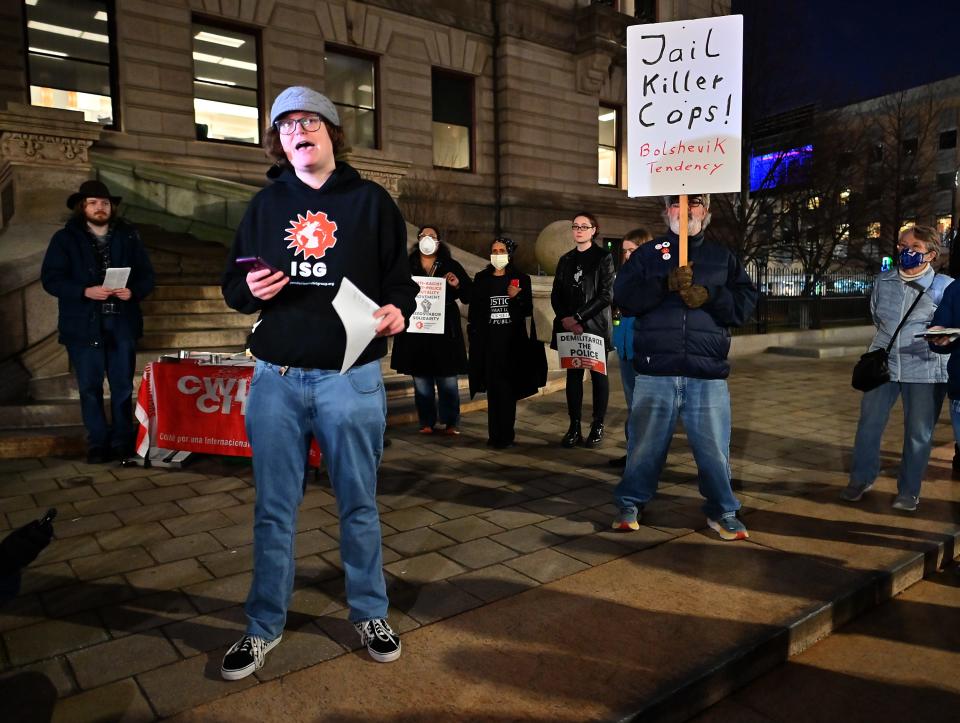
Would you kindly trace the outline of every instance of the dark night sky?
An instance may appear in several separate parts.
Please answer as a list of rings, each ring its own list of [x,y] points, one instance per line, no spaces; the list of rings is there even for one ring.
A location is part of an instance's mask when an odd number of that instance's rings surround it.
[[[732,12],[745,15],[745,94],[753,97],[761,116],[817,101],[825,107],[842,105],[960,74],[960,0],[734,0]],[[751,94],[749,86],[762,89]]]

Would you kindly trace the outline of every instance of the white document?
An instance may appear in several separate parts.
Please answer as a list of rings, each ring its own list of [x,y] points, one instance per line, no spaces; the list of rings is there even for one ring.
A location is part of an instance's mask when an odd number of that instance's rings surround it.
[[[130,267],[111,267],[106,270],[105,278],[102,287],[109,289],[116,289],[125,288],[131,271]]]
[[[346,334],[346,344],[343,363],[339,374],[345,374],[376,335],[376,328],[380,321],[372,316],[380,307],[362,292],[348,279],[344,278],[332,303],[344,327]]]

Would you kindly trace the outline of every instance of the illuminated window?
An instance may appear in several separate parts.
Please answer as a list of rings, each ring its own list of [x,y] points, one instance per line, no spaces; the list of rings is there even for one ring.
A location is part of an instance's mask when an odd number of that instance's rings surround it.
[[[936,227],[939,233],[942,235],[946,234],[951,228],[952,224],[951,216],[947,215],[937,216]]]
[[[30,104],[46,107],[82,111],[85,120],[116,128],[117,116],[114,101],[113,50],[112,3],[104,1],[48,0],[38,1],[26,0],[24,17],[26,26]]]
[[[253,144],[260,143],[258,40],[256,34],[195,21],[192,27],[193,41],[193,77],[195,121],[198,139]]]
[[[812,211],[818,209],[820,205],[820,200],[819,196],[812,196],[807,201],[807,209]]]
[[[899,230],[900,233],[916,225],[916,219],[908,218],[909,219],[904,219],[901,223]]]
[[[325,76],[325,93],[337,108],[348,145],[365,148],[378,148],[378,124],[376,108],[377,76],[376,59],[370,56],[348,53],[328,47],[324,54]]]
[[[846,205],[850,201],[851,192],[849,188],[842,190],[839,194],[840,205]]]
[[[474,79],[470,76],[458,74],[434,68],[432,72],[432,120],[433,142],[433,166],[465,171],[472,171]]]
[[[881,225],[879,221],[869,222],[866,229],[866,237],[873,239],[879,238],[881,233]]]
[[[619,186],[620,154],[619,131],[619,109],[612,107],[600,105],[598,117],[598,181],[599,185]]]

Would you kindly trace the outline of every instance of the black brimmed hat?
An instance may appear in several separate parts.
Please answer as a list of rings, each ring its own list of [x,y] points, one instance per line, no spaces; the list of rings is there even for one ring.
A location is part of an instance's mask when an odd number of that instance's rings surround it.
[[[89,180],[82,183],[77,192],[70,195],[67,200],[67,207],[72,210],[79,201],[89,198],[102,198],[109,199],[113,206],[118,206],[123,198],[111,195],[106,185],[98,180]]]

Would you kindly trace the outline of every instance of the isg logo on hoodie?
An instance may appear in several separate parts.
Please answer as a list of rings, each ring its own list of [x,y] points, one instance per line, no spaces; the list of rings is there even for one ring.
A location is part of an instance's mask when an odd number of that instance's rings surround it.
[[[336,223],[329,218],[326,213],[307,211],[306,218],[298,212],[296,220],[289,220],[290,226],[284,230],[289,234],[283,239],[290,242],[287,248],[294,249],[294,257],[301,253],[304,259],[321,259],[328,249],[332,248],[337,242],[336,232],[338,228]],[[322,277],[326,275],[326,264],[320,262],[312,264],[305,261],[299,263],[291,261],[291,276]]]

